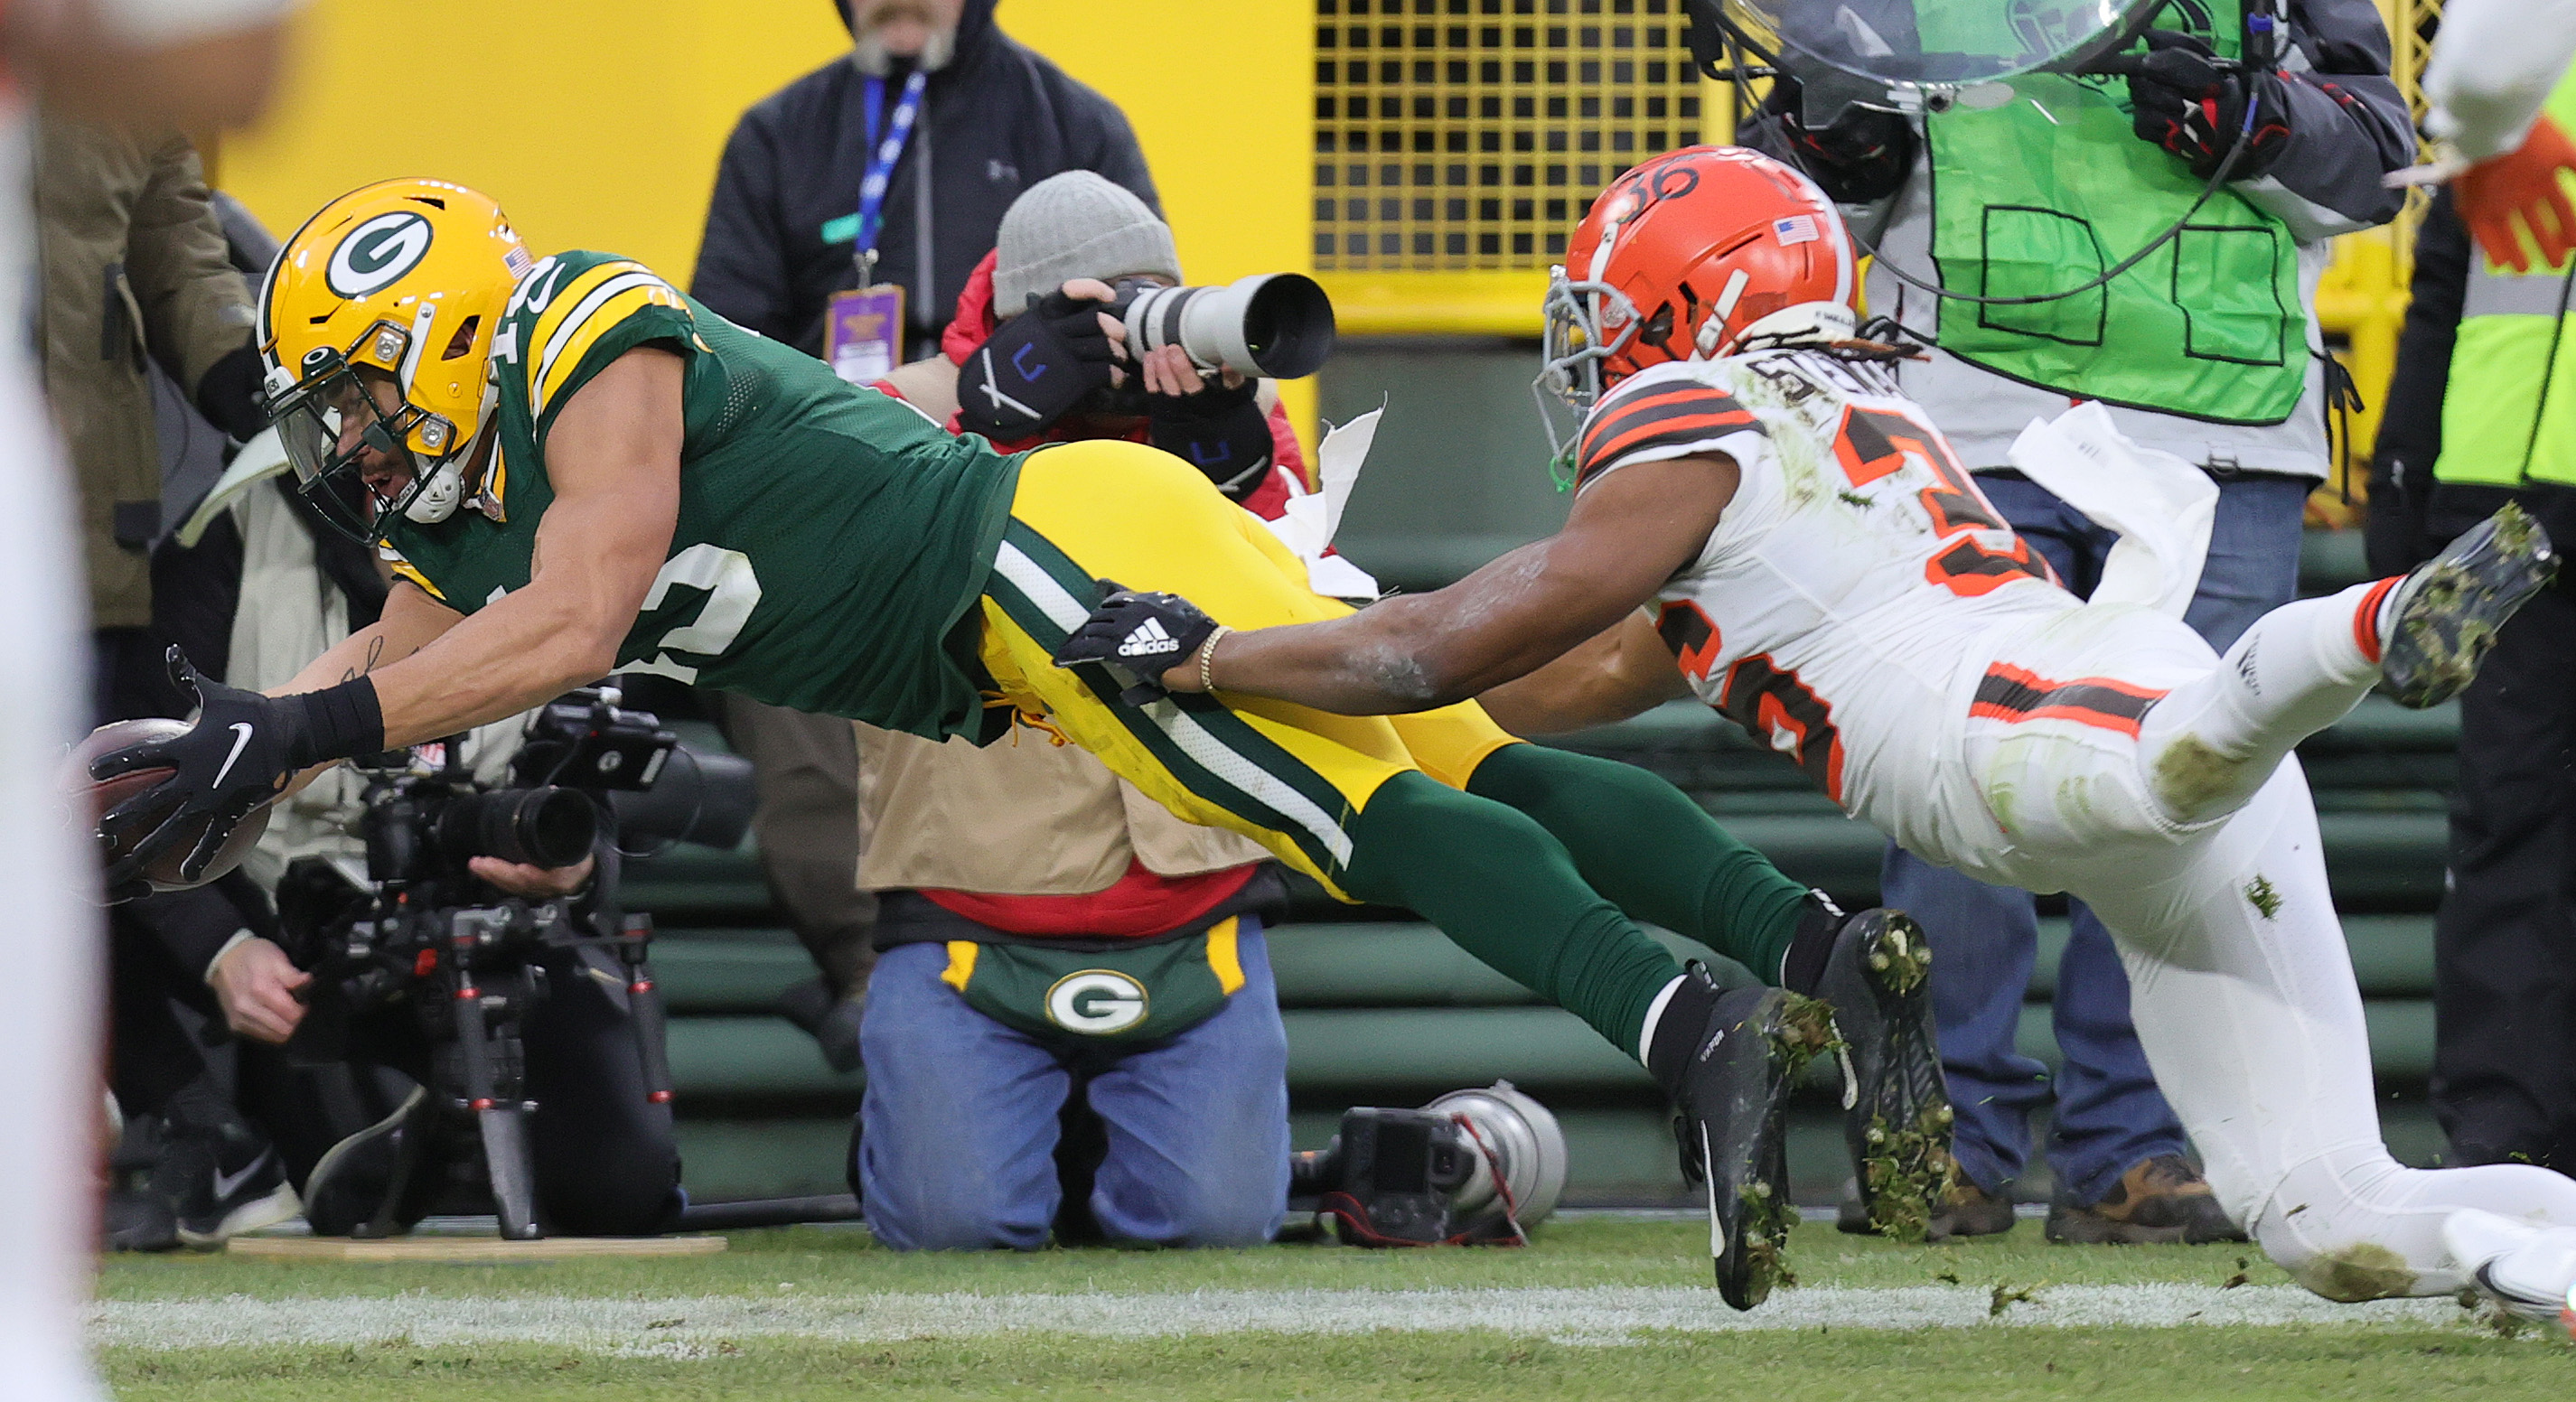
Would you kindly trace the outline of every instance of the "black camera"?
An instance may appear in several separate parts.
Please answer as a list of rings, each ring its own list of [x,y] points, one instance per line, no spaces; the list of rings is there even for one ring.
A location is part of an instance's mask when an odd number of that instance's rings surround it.
[[[338,1063],[349,1058],[358,1021],[392,1018],[427,1045],[426,1087],[402,1138],[405,1161],[361,1235],[384,1235],[407,1228],[421,1200],[431,1144],[446,1164],[479,1165],[506,1238],[536,1237],[521,1034],[525,1016],[547,996],[547,964],[561,952],[595,950],[622,966],[646,1098],[665,1104],[671,1097],[661,1004],[646,960],[650,919],[620,915],[615,892],[618,846],[598,843],[604,820],[611,834],[734,845],[748,826],[752,800],[747,761],[689,751],[650,713],[624,710],[618,689],[604,686],[572,692],[533,715],[505,788],[482,787],[453,739],[378,756],[357,766],[369,776],[359,828],[366,851],[365,881],[358,884],[327,858],[291,862],[277,893],[280,918],[294,962],[314,973],[312,1009],[289,1049],[302,1062]],[[548,868],[572,867],[596,852],[601,858],[586,893],[541,901],[509,896],[471,873],[477,855]],[[480,1138],[480,1154],[445,1152],[465,1138]]]
[[[1325,1149],[1292,1155],[1289,1208],[1332,1221],[1342,1242],[1371,1247],[1525,1242],[1527,1230],[1551,1215],[1562,1192],[1568,1160],[1562,1130],[1549,1110],[1504,1080],[1488,1088],[1450,1092],[1419,1109],[1359,1107],[1345,1111],[1338,1134]]]

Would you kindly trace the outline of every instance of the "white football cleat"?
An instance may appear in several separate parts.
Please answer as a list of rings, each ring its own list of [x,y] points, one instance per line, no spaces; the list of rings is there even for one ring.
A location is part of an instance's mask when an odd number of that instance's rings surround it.
[[[2460,1209],[2444,1220],[2443,1242],[2455,1261],[2468,1269],[2479,1290],[2514,1315],[2541,1321],[2558,1320],[2576,1330],[2576,1301],[2571,1301],[2571,1288],[2576,1288],[2576,1229],[2538,1225],[2475,1209]]]

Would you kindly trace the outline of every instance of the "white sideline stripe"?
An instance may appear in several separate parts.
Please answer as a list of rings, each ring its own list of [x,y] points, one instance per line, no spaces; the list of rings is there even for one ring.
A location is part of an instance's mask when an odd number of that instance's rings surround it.
[[[1113,1339],[1266,1332],[1323,1335],[1484,1330],[1584,1344],[1625,1344],[1643,1329],[1706,1333],[1846,1327],[1879,1329],[2336,1325],[2377,1328],[2438,1325],[2476,1319],[2448,1297],[2338,1305],[2292,1286],[2149,1285],[2048,1287],[1990,1319],[1991,1291],[1985,1287],[1804,1288],[1779,1291],[1762,1309],[1739,1315],[1707,1288],[1631,1287],[1384,1291],[1348,1290],[1231,1291],[1149,1294],[906,1294],[665,1297],[660,1299],[574,1298],[541,1295],[468,1298],[409,1292],[394,1297],[113,1301],[92,1306],[89,1334],[97,1346],[160,1350],[250,1345],[350,1345],[392,1340],[420,1345],[526,1343],[613,1352],[696,1356],[726,1341],[766,1338],[859,1342],[978,1337],[1026,1330]]]
[[[1230,748],[1177,706],[1166,702],[1139,709],[1187,755],[1215,776],[1299,825],[1339,863],[1347,866],[1352,856],[1352,842],[1333,817],[1301,792]],[[1069,633],[1080,628],[1092,613],[1024,552],[1006,541],[996,555],[996,569],[1060,628]]]

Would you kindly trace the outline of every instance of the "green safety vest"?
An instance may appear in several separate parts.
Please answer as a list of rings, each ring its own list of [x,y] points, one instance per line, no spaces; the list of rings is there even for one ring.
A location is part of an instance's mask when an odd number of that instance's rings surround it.
[[[2442,409],[2443,448],[2433,470],[2437,482],[2516,487],[2528,480],[2576,486],[2576,383],[2576,335],[2564,334],[2571,268],[2566,264],[2522,274],[2488,263],[2475,249]],[[2570,75],[2549,97],[2544,111],[2563,127],[2576,131],[2576,75]]]
[[[2287,420],[2304,396],[2309,354],[2295,240],[2280,220],[2222,188],[2176,237],[2104,287],[2054,301],[2009,307],[1942,300],[1936,331],[1941,348],[1992,373],[2070,396],[2222,423],[2269,424]],[[2009,102],[1981,109],[1963,104],[1924,120],[1932,174],[1932,256],[1945,289],[1980,296],[2032,296],[2070,289],[2097,277],[2181,220],[2207,184],[2169,153],[2135,136],[2124,79],[2032,73],[2011,78]],[[2156,26],[2200,32],[2222,56],[2241,51],[2242,18],[2235,0],[2186,7],[2209,16],[2207,30],[2179,4],[2158,15]],[[2007,6],[1952,5],[1941,16],[1960,27],[2007,25]],[[1996,38],[1972,32],[1950,47],[1989,51]]]

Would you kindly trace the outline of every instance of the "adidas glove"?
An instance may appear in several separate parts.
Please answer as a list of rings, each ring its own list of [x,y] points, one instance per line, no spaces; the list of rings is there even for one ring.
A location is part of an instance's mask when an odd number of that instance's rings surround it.
[[[166,654],[172,681],[197,704],[190,730],[171,739],[136,745],[102,755],[89,766],[91,779],[101,780],[137,770],[167,768],[177,771],[167,780],[111,809],[98,821],[99,834],[112,839],[134,828],[178,793],[182,801],[105,874],[110,893],[122,897],[151,863],[197,821],[211,820],[179,871],[183,879],[195,880],[244,816],[272,797],[301,770],[328,760],[376,752],[385,748],[382,715],[372,680],[363,676],[326,690],[271,698],[205,678],[175,645]]]
[[[1093,391],[1111,384],[1112,347],[1098,316],[1105,304],[1073,300],[1059,291],[1031,300],[1028,310],[1002,324],[985,343],[969,354],[957,381],[960,426],[1000,443],[1033,437]]]
[[[1269,419],[1257,401],[1257,383],[1248,379],[1229,389],[1221,376],[1211,375],[1202,389],[1189,395],[1149,395],[1149,437],[1152,445],[1187,460],[1210,478],[1224,494],[1238,502],[1258,487],[1263,471],[1270,466],[1274,445]]]
[[[1124,698],[1134,705],[1166,694],[1158,679],[1170,668],[1190,661],[1219,625],[1188,600],[1169,593],[1132,591],[1105,579],[1097,582],[1109,593],[1052,657],[1059,668],[1088,663],[1114,664],[1135,673],[1140,681]]]
[[[2195,177],[2209,179],[2244,133],[2246,149],[2228,174],[2231,181],[2257,179],[2271,169],[2291,135],[2284,80],[2280,74],[2234,72],[2219,67],[2209,46],[2195,36],[2168,30],[2149,30],[2144,37],[2150,50],[2128,76],[2135,134],[2184,160]],[[2249,102],[2253,106],[2251,131],[2246,131]]]

